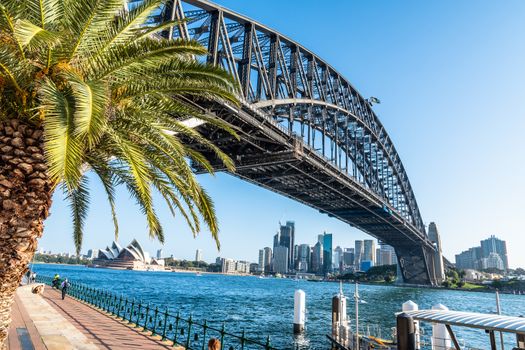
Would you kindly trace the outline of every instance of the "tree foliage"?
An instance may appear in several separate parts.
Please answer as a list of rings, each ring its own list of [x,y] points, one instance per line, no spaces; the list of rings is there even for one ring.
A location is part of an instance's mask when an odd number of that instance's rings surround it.
[[[201,229],[201,222],[205,223],[219,246],[217,220],[211,199],[197,181],[188,161],[192,160],[208,171],[213,172],[209,160],[183,140],[190,140],[213,152],[232,171],[234,163],[213,144],[182,121],[192,116],[235,133],[217,118],[205,114],[188,101],[197,99],[236,102],[236,86],[231,76],[221,69],[201,63],[195,58],[207,52],[198,42],[163,38],[158,34],[168,26],[152,24],[147,21],[153,13],[163,6],[164,0],[146,0],[127,12],[121,0],[0,0],[0,119],[22,119],[43,129],[48,175],[55,185],[62,187],[70,204],[73,219],[75,244],[79,252],[82,243],[83,227],[89,202],[89,186],[86,173],[91,170],[102,183],[111,207],[116,236],[118,229],[115,207],[115,188],[122,185],[127,189],[147,219],[150,236],[164,242],[164,234],[153,204],[152,191],[160,193],[173,215],[180,212],[195,236]]]

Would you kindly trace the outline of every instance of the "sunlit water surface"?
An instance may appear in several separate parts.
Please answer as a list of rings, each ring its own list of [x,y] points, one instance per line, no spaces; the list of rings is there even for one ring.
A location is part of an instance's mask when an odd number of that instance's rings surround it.
[[[129,298],[136,298],[175,311],[187,317],[191,314],[197,320],[206,320],[220,326],[224,321],[227,332],[238,333],[245,329],[247,338],[254,338],[264,342],[269,334],[273,346],[284,349],[329,349],[326,334],[330,333],[331,314],[331,299],[340,287],[337,283],[300,281],[273,278],[263,279],[252,276],[230,276],[210,274],[198,275],[187,273],[126,271],[61,265],[35,264],[34,270],[39,274],[50,276],[57,273],[76,282],[111,291]],[[359,292],[365,303],[359,304],[360,325],[374,333],[377,326],[381,328],[382,336],[388,338],[395,323],[395,313],[400,311],[403,301],[412,300],[422,309],[427,309],[440,302],[453,310],[495,313],[495,295],[490,293],[468,292],[400,287],[360,285]],[[293,315],[293,296],[296,289],[305,290],[307,305],[307,330],[303,336],[295,338],[292,331]],[[525,315],[525,296],[513,295],[501,295],[501,303],[504,314],[516,316]],[[482,349],[489,348],[488,337],[484,332],[459,328],[456,335],[468,345]],[[344,284],[344,293],[350,297],[354,292],[354,285]],[[348,299],[348,315],[353,319],[354,311],[353,299]],[[509,336],[506,340],[508,349],[514,345],[513,338]],[[428,324],[425,329],[430,334]]]

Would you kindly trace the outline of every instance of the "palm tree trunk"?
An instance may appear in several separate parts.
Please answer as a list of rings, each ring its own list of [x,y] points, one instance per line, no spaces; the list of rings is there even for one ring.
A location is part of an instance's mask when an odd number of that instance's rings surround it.
[[[37,239],[43,234],[43,222],[47,216],[51,203],[51,196],[54,188],[47,174],[43,148],[43,134],[42,127],[36,127],[14,119],[0,123],[0,348],[5,347],[10,321],[11,304],[16,290],[33,256],[37,246]]]

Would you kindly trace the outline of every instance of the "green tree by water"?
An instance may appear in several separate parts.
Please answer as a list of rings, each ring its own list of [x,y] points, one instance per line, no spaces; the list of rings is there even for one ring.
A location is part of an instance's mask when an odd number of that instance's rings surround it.
[[[195,41],[165,40],[158,34],[176,23],[152,24],[147,20],[163,5],[163,0],[145,0],[131,10],[125,11],[122,0],[0,0],[0,197],[1,201],[0,230],[0,348],[5,341],[9,324],[10,306],[15,291],[33,256],[51,205],[52,194],[60,187],[70,204],[73,224],[73,238],[78,252],[82,246],[83,230],[89,203],[89,179],[98,179],[106,193],[117,234],[118,228],[115,207],[115,188],[120,185],[127,189],[145,217],[151,237],[164,241],[164,234],[152,201],[152,191],[159,192],[173,215],[182,215],[193,234],[200,233],[203,222],[219,246],[218,234],[219,230],[212,201],[197,181],[188,161],[190,159],[209,172],[213,171],[209,161],[200,153],[186,143],[186,139],[198,144],[200,149],[210,150],[228,169],[233,170],[233,162],[214,145],[197,132],[180,121],[193,115],[212,126],[225,128],[232,133],[220,120],[203,114],[186,101],[193,99],[236,102],[236,86],[231,76],[221,69],[200,63],[194,58],[206,54],[205,48]]]

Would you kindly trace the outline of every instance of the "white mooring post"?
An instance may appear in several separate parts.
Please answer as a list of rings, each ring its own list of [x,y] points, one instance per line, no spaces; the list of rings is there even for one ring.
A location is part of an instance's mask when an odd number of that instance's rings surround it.
[[[303,332],[305,328],[306,310],[305,292],[299,289],[295,291],[294,296],[294,326],[293,324],[294,333],[299,333]]]
[[[444,324],[432,324],[432,350],[446,350],[450,349],[451,345],[451,341],[450,336]],[[448,308],[442,304],[437,304],[432,307],[432,310],[443,310],[448,311]]]
[[[410,300],[402,304],[402,312],[413,311],[417,311],[418,309],[418,304]],[[419,321],[414,321],[414,325],[416,338],[416,349],[420,349],[420,340],[419,325]]]

